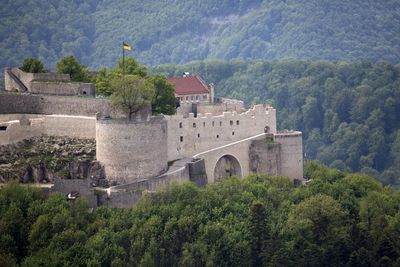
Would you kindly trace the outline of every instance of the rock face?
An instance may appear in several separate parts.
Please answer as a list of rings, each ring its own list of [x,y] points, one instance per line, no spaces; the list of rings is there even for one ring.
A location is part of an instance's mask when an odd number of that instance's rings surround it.
[[[95,160],[95,140],[91,139],[81,139],[61,137],[40,136],[11,145],[0,146],[0,183],[4,183],[11,179],[16,179],[23,183],[52,183],[55,178],[70,179],[90,179],[93,186],[108,186],[105,176],[104,169],[99,162]]]

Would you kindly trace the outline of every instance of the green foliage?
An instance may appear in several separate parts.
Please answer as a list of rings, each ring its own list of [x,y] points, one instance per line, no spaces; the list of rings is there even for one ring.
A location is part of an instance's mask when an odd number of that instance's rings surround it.
[[[152,109],[153,113],[161,113],[167,115],[171,115],[175,114],[176,110],[176,106],[175,89],[173,84],[169,83],[165,76],[159,75],[154,75],[148,79],[154,84],[155,88],[155,96],[152,103]]]
[[[96,76],[96,94],[104,96],[111,96],[118,87],[114,83],[119,83],[123,74],[127,75],[133,75],[145,80],[147,85],[154,87],[154,96],[151,101],[152,111],[155,114],[163,114],[170,115],[175,114],[176,110],[175,86],[169,83],[165,76],[161,75],[149,75],[145,67],[141,66],[133,57],[126,57],[124,62],[125,68],[125,73],[123,69],[122,59],[119,60],[114,68],[109,71],[105,68],[100,69]]]
[[[210,0],[200,1],[135,1],[121,0],[117,2],[88,0],[89,1],[45,1],[33,0],[28,3],[19,1],[7,1],[0,7],[0,25],[1,47],[0,68],[20,65],[26,56],[41,58],[47,66],[54,68],[57,59],[67,55],[73,55],[82,63],[93,68],[104,66],[111,67],[122,52],[121,44],[124,40],[135,48],[130,53],[145,64],[183,63],[195,60],[212,59],[230,60],[235,58],[272,60],[286,58],[360,61],[365,60],[373,62],[385,60],[395,63],[400,62],[400,50],[398,4],[397,0],[377,1],[367,4],[361,0],[345,1],[333,0],[317,4],[313,1],[299,0],[214,1]]]
[[[272,103],[277,110],[278,129],[297,129],[303,132],[306,160],[315,159],[328,165],[343,171],[362,172],[373,176],[386,184],[400,187],[400,133],[400,66],[382,62],[376,64],[353,62],[338,62],[286,60],[269,62],[265,61],[246,61],[236,60],[231,62],[213,61],[197,62],[181,65],[162,65],[149,70],[154,73],[162,73],[169,76],[178,75],[186,70],[194,69],[208,82],[214,83],[217,96],[241,99],[249,106],[252,102],[265,103]]]
[[[399,192],[375,182],[369,176],[339,172],[314,162],[306,163],[306,174],[313,179],[307,186],[294,187],[288,178],[280,177],[250,176],[243,179],[231,178],[200,188],[192,183],[173,184],[161,192],[144,196],[132,209],[115,209],[100,207],[92,211],[88,210],[86,200],[80,197],[73,203],[67,202],[63,194],[55,194],[44,200],[38,190],[11,182],[0,188],[0,264],[27,266],[222,266],[382,266],[395,266],[400,260],[400,196]]]
[[[57,72],[60,73],[65,74],[69,74],[71,78],[72,81],[79,82],[91,82],[91,76],[88,70],[75,59],[74,56],[64,56],[57,64]]]
[[[26,58],[20,68],[22,70],[29,73],[40,73],[45,72],[43,63],[38,59],[32,58]]]
[[[142,108],[151,104],[153,100],[155,91],[153,84],[145,79],[139,76],[131,75],[126,75],[122,77],[117,75],[116,78],[111,81],[111,86],[113,93],[111,96],[112,105],[116,107],[121,109],[126,114],[129,121],[131,121],[134,114],[138,112]]]

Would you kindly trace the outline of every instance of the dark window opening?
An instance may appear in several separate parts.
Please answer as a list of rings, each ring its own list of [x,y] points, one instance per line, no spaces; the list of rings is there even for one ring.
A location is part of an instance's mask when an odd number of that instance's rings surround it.
[[[85,91],[83,91],[83,95],[86,95],[88,93]]]
[[[183,142],[183,136],[180,136],[180,142]]]
[[[239,120],[238,121],[237,119],[236,124],[239,125]]]
[[[214,122],[213,120],[212,125],[214,128]]]
[[[219,135],[215,136],[218,138],[219,138]]]
[[[233,135],[236,133],[232,132],[232,136]]]
[[[198,135],[198,138],[200,138],[200,134],[198,133],[197,137]]]
[[[179,123],[179,128],[182,128],[182,122]]]
[[[203,127],[205,127],[206,123],[204,121],[203,123]]]
[[[7,127],[8,126],[0,126],[0,131],[6,131]]]
[[[232,126],[233,125],[233,121],[231,119],[230,121],[230,125]]]
[[[220,126],[222,126],[222,121],[220,121]]]
[[[196,128],[196,123],[193,123],[193,128]]]

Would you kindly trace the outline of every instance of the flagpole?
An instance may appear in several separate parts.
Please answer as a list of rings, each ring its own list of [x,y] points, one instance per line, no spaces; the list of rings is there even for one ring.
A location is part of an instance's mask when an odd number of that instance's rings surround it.
[[[125,60],[124,57],[125,59],[125,54],[124,49],[125,51],[124,46],[124,42],[122,46],[123,56],[122,60],[123,70],[123,78],[125,75]]]

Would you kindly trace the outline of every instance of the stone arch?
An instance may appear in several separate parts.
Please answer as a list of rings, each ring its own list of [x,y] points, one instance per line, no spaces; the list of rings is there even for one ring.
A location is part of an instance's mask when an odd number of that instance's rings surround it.
[[[241,177],[242,175],[242,169],[239,160],[235,157],[229,154],[224,154],[226,155],[221,156],[216,163],[214,169],[214,181],[218,181],[223,179],[224,178],[232,176],[236,176]]]

